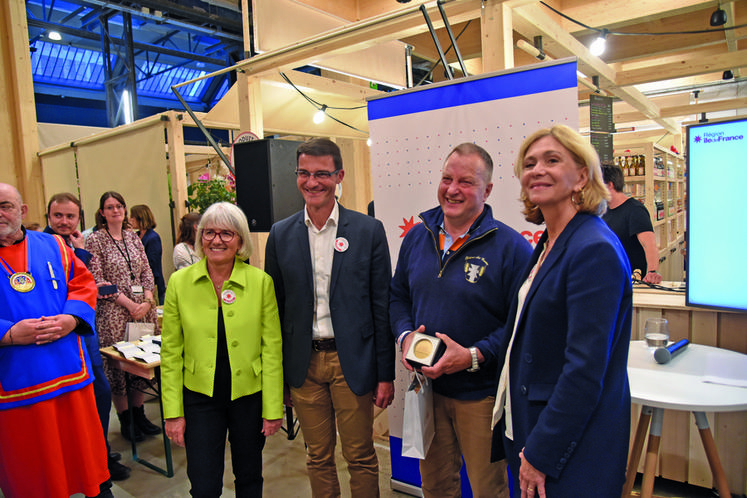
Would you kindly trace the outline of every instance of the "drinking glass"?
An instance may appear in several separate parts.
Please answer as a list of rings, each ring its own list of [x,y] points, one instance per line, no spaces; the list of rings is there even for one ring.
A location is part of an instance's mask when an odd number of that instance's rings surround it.
[[[648,347],[653,349],[661,347],[666,347],[669,341],[669,332],[667,319],[663,318],[650,318],[646,320],[644,331],[644,336]]]

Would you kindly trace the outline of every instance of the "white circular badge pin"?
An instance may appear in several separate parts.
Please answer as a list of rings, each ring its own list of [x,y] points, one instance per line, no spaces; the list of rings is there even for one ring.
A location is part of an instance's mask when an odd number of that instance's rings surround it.
[[[221,296],[224,303],[229,305],[234,303],[236,299],[236,295],[234,291],[230,290],[224,290]]]
[[[334,246],[336,251],[340,252],[344,252],[348,249],[349,245],[349,243],[346,238],[342,237],[338,237],[335,241]]]

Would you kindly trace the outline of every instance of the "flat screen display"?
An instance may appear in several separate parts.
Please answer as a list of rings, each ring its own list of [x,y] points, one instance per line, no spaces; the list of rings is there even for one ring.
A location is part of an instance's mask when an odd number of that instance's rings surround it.
[[[733,310],[747,310],[747,224],[744,219],[747,214],[747,116],[732,120],[692,125],[687,130],[687,305]]]

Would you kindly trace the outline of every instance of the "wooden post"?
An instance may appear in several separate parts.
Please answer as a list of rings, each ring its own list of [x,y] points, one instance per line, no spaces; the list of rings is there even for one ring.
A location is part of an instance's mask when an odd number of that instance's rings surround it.
[[[178,228],[181,218],[188,212],[187,205],[188,200],[186,162],[184,143],[184,135],[182,123],[182,115],[174,111],[169,111],[165,114],[168,118],[168,123],[166,124],[168,157],[168,167],[171,189],[172,200],[175,204],[173,215],[174,226]]]
[[[264,138],[263,119],[263,113],[261,97],[260,80],[255,77],[248,77],[244,70],[238,70],[237,76],[239,116],[239,125],[240,131],[250,131],[260,138]],[[244,41],[244,59],[251,57],[251,34],[250,20],[247,13],[250,12],[248,0],[242,0],[242,21]]]
[[[487,0],[484,5],[481,21],[482,51],[482,72],[487,72],[514,68],[512,9],[501,0]]]
[[[4,150],[4,159],[0,168],[0,181],[11,184],[17,187],[29,208],[26,221],[38,222],[44,226],[45,202],[40,161],[36,154],[39,150],[34,93],[28,38],[28,31],[25,2],[21,0],[9,0],[0,3],[0,27],[4,34],[0,39],[0,72],[4,76],[0,80],[0,100],[5,103],[0,111],[0,128],[4,131],[0,137],[0,150]]]

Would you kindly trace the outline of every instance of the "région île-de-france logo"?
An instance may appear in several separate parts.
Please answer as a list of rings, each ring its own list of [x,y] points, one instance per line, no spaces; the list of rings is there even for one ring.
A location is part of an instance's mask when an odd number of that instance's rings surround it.
[[[421,223],[419,222],[415,222],[413,217],[412,215],[409,219],[409,220],[405,218],[402,218],[404,224],[398,226],[402,231],[400,238],[404,238],[409,231],[410,229],[419,224]]]
[[[488,265],[487,261],[484,258],[477,256],[465,258],[464,269],[466,280],[471,283],[476,283],[482,275],[484,275]]]
[[[735,141],[739,141],[744,139],[744,135],[727,135],[723,132],[706,132],[701,135],[696,135],[694,138],[694,143],[699,144],[722,143]]]

